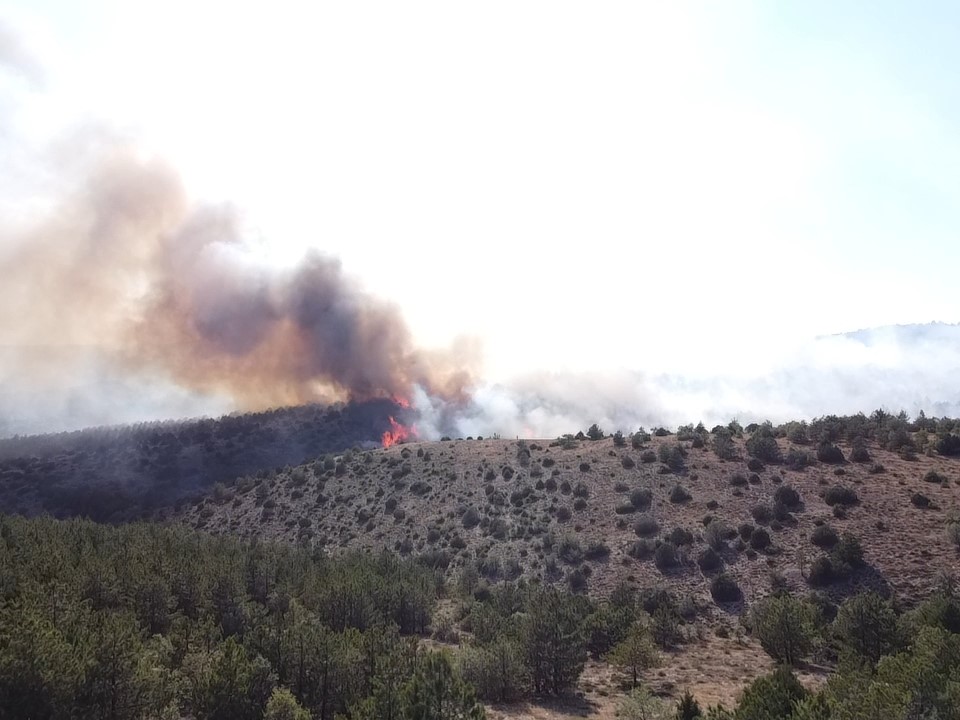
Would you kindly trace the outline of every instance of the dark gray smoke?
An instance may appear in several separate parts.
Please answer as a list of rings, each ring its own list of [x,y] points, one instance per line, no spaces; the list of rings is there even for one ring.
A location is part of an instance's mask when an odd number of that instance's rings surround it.
[[[44,387],[69,370],[69,365],[37,361],[49,346],[94,347],[124,372],[153,374],[202,394],[229,397],[236,408],[251,409],[308,402],[387,397],[409,400],[416,385],[431,395],[454,401],[464,397],[471,379],[468,359],[449,352],[430,353],[417,348],[397,307],[364,291],[344,273],[338,260],[313,252],[294,268],[279,270],[252,263],[244,247],[237,215],[230,207],[196,206],[189,201],[175,172],[161,161],[142,158],[136,148],[97,132],[78,139],[73,183],[40,223],[19,232],[0,227],[0,269],[6,281],[0,291],[0,329],[7,345],[16,349],[13,369],[8,364],[5,380]]]

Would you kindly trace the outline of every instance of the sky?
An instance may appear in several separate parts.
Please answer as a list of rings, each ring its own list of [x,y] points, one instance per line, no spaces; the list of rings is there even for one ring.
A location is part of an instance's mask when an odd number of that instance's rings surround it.
[[[240,211],[252,253],[266,263],[292,264],[310,247],[340,258],[345,270],[373,293],[399,305],[420,343],[443,347],[465,336],[481,344],[486,377],[494,381],[537,373],[679,374],[689,378],[769,376],[801,355],[815,337],[885,325],[960,320],[960,295],[955,288],[960,259],[960,6],[947,2],[483,2],[245,2],[6,0],[0,22],[16,43],[0,60],[0,157],[6,165],[0,207],[7,219],[27,220],[58,180],[36,172],[34,157],[84,124],[106,123],[177,166],[193,199],[231,203]]]

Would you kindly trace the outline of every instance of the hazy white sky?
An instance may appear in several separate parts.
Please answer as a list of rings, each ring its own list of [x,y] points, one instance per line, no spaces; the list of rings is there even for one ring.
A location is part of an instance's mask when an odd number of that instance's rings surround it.
[[[482,2],[245,2],[9,0],[0,16],[37,60],[37,69],[0,78],[0,156],[9,166],[4,193],[29,186],[29,155],[80,121],[107,121],[174,162],[197,199],[230,200],[241,208],[260,251],[276,262],[292,262],[310,245],[342,258],[346,269],[377,294],[398,302],[422,342],[447,345],[458,334],[482,339],[491,377],[529,369],[728,370],[750,373],[814,335],[885,324],[960,319],[960,82],[960,6],[950,2]]]

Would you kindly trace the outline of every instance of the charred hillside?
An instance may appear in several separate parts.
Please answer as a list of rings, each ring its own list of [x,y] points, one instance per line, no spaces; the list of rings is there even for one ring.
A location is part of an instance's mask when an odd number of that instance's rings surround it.
[[[402,418],[405,410],[388,399],[330,406],[310,405],[208,419],[93,428],[76,432],[0,439],[0,512],[33,515],[48,513],[58,517],[86,517],[102,521],[121,521],[150,514],[222,482],[263,471],[302,463],[325,453],[339,452],[351,447],[379,445],[383,433],[392,428],[390,417]]]

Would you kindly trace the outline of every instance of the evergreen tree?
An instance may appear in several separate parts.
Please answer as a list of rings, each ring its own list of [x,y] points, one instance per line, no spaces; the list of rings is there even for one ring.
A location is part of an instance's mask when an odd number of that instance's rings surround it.
[[[631,687],[636,688],[638,684],[639,676],[642,671],[657,665],[659,661],[659,655],[646,625],[638,621],[632,625],[624,640],[615,647],[608,656],[608,660],[631,677]]]
[[[576,605],[576,598],[555,588],[546,588],[535,593],[530,597],[524,639],[525,652],[534,688],[538,692],[563,693],[576,683],[584,667],[587,655],[581,624],[581,616]]]

